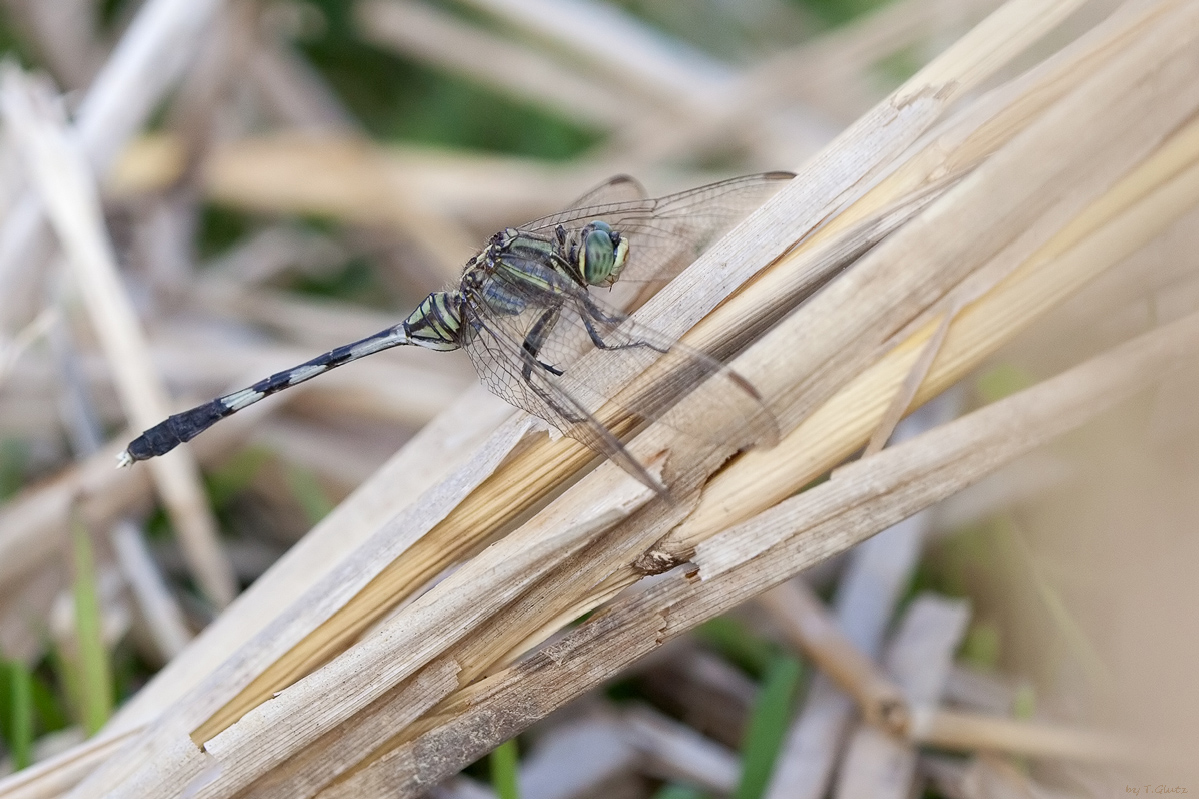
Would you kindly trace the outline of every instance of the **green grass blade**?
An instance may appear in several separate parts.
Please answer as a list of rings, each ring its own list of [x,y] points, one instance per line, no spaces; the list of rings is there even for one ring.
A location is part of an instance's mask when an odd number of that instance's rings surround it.
[[[23,662],[13,661],[8,664],[11,715],[8,728],[10,732],[8,741],[15,769],[19,771],[32,763],[32,750],[34,734],[34,715],[31,674]]]
[[[31,676],[31,698],[35,714],[40,723],[39,728],[43,734],[63,729],[69,725],[70,721],[64,708],[65,698],[56,693],[51,686],[34,672]],[[53,669],[56,661],[52,657],[49,661]]]
[[[742,770],[740,780],[734,795],[735,799],[761,799],[768,784],[785,735],[791,720],[793,703],[803,672],[799,659],[789,656],[781,656],[773,660],[767,669],[758,695],[752,709],[742,753]]]
[[[87,532],[77,523],[73,531],[73,549],[75,573],[74,597],[75,603],[80,714],[85,732],[90,735],[99,730],[110,716],[113,704],[111,669],[102,638],[100,602],[90,539]]]
[[[518,776],[518,756],[517,743],[514,738],[494,749],[489,758],[490,776],[493,789],[499,799],[519,799]]]

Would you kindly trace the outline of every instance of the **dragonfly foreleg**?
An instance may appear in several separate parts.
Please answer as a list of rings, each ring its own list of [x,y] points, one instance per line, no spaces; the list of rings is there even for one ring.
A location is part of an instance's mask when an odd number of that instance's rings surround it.
[[[534,366],[538,365],[555,376],[561,376],[563,372],[555,367],[539,360],[537,356],[559,319],[561,306],[556,306],[546,310],[531,328],[522,345],[525,354],[522,375],[526,381],[530,380]]]

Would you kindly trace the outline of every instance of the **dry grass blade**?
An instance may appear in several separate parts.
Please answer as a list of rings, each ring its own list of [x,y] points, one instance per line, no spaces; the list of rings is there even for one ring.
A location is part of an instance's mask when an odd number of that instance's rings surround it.
[[[98,198],[82,154],[72,147],[63,130],[55,125],[37,107],[35,95],[19,71],[11,67],[4,72],[2,92],[5,116],[28,158],[31,173],[67,253],[93,325],[114,374],[127,415],[135,426],[148,429],[171,412],[164,390],[153,369],[148,350],[135,313],[120,284],[113,253],[105,233]],[[228,604],[238,592],[232,569],[217,539],[215,522],[204,496],[195,462],[185,451],[176,457],[164,459],[152,468],[152,474],[182,541],[196,579],[210,599],[221,606]]]
[[[368,0],[355,5],[356,20],[368,40],[445,67],[537,103],[559,108],[570,117],[605,127],[615,127],[637,108],[633,97],[612,90],[605,84],[583,78],[564,65],[497,36],[472,27],[452,16],[422,4],[389,0]]]

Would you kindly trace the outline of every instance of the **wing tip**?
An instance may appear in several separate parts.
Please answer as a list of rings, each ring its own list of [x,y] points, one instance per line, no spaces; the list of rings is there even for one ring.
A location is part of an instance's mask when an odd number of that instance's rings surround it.
[[[119,469],[130,468],[135,461],[135,459],[127,448],[116,456],[116,468]]]

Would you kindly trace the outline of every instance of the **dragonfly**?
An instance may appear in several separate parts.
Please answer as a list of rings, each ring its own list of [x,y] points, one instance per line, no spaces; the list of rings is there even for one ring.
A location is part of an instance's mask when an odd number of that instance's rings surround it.
[[[658,419],[687,391],[704,380],[718,379],[728,384],[712,394],[727,406],[715,409],[731,420],[724,429],[746,430],[747,446],[769,438],[773,422],[754,386],[718,360],[634,321],[601,295],[619,287],[645,295],[691,264],[708,245],[756,208],[795,175],[789,172],[769,172],[730,179],[652,199],[635,179],[623,175],[612,178],[560,212],[495,233],[480,252],[467,262],[457,287],[431,293],[401,323],[164,420],[135,438],[117,458],[121,467],[164,454],[241,409],[337,367],[390,348],[407,345],[442,351],[465,350],[483,383],[505,401],[532,414],[614,462],[657,493],[666,492],[661,482],[627,451],[620,437],[596,418],[598,408],[613,399],[611,374],[635,372],[665,358],[664,379],[632,397],[621,397],[620,408],[643,422]],[[684,431],[703,437],[703,429]]]

